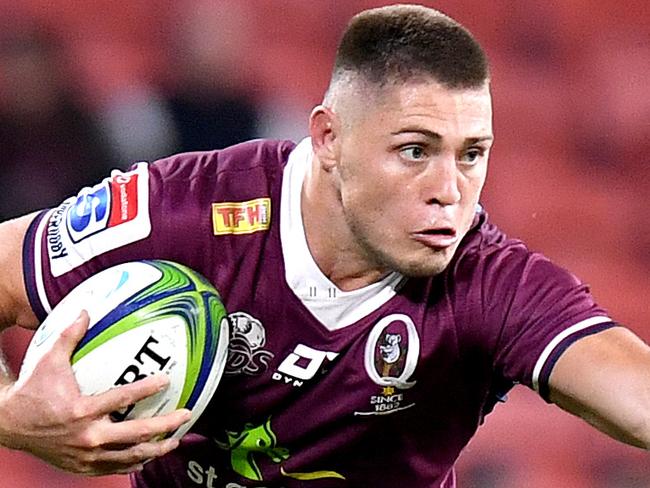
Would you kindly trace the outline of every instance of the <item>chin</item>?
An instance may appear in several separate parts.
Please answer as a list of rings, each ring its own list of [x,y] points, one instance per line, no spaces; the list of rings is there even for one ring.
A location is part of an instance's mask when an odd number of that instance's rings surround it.
[[[381,269],[398,272],[407,277],[419,278],[436,276],[441,273],[447,268],[453,257],[456,251],[456,246],[436,250],[420,246],[402,247],[400,253],[398,246],[381,248],[376,247],[364,246],[370,261],[376,266]]]
[[[422,265],[422,263],[415,263],[397,270],[398,271],[405,276],[414,278],[431,277],[435,276],[443,272],[448,266],[448,261],[443,264]]]
[[[389,267],[405,276],[416,278],[436,276],[444,271],[451,261],[451,256],[447,257],[446,255],[438,255],[433,257],[429,256],[426,258],[406,260],[397,260]]]

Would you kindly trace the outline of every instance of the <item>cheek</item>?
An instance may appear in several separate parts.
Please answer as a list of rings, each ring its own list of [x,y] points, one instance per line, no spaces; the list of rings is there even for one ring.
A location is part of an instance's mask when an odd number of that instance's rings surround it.
[[[479,202],[481,193],[483,187],[484,179],[475,179],[473,180],[468,180],[461,191],[462,197],[461,204],[462,208],[461,212],[463,216],[463,220],[467,220],[472,221],[475,211],[476,206]]]
[[[343,199],[356,207],[369,211],[382,208],[387,199],[391,198],[390,193],[387,189],[386,183],[376,171],[364,171],[359,167],[352,171],[348,171],[341,174],[341,192]]]
[[[485,171],[467,178],[462,183],[463,187],[461,191],[464,203],[474,205],[479,201],[483,186],[485,182]]]
[[[345,196],[346,200],[344,204],[347,214],[356,222],[355,226],[359,229],[364,229],[364,233],[375,235],[376,233],[387,238],[400,224],[404,222],[407,215],[403,201],[396,192],[388,192],[380,188],[379,183],[368,181],[352,189]]]

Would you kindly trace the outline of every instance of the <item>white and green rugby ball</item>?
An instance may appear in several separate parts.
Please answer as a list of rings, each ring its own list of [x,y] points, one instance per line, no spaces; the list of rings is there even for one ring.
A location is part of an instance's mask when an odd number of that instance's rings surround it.
[[[181,438],[203,412],[215,392],[225,367],[229,336],[227,313],[215,288],[201,275],[185,266],[168,261],[153,260],[124,263],[107,269],[92,276],[73,289],[52,311],[36,332],[26,352],[18,381],[27,380],[41,356],[50,349],[62,331],[76,319],[82,309],[88,310],[91,325],[71,356],[72,368],[82,394],[89,395],[101,393],[117,386],[130,383],[156,373],[167,374],[171,382],[167,389],[112,415],[115,421],[158,416],[184,407],[192,411],[192,419],[169,437]]]

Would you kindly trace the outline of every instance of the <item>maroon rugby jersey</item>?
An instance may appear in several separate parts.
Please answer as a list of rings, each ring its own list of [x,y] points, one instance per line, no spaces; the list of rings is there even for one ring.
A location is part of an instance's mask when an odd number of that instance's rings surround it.
[[[40,216],[31,227],[24,247],[26,282],[33,308],[42,319],[72,287],[99,270],[124,261],[157,258],[181,262],[204,274],[219,290],[229,313],[232,335],[226,373],[206,412],[174,453],[151,462],[131,480],[139,488],[190,487],[232,488],[243,487],[455,487],[453,464],[486,415],[515,383],[522,383],[546,395],[549,374],[558,356],[575,340],[613,325],[585,287],[567,272],[498,231],[481,209],[447,270],[434,278],[407,279],[395,273],[366,288],[344,293],[323,276],[308,252],[300,212],[300,188],[312,154],[308,139],[297,146],[288,142],[254,141],[220,151],[177,155],[150,165],[140,164],[127,173],[118,173]]]

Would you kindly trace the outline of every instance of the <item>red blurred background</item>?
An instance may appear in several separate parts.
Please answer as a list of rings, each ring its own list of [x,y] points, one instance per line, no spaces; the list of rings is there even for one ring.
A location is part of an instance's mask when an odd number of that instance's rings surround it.
[[[181,150],[222,147],[250,137],[302,138],[306,133],[306,116],[325,90],[338,37],[350,16],[363,8],[385,4],[373,1],[235,0],[85,0],[24,0],[19,3],[0,0],[0,218],[8,218],[55,203],[117,167],[126,167],[136,160],[151,160]],[[650,4],[644,0],[610,0],[490,1],[449,0],[423,3],[444,11],[467,26],[486,48],[492,64],[496,141],[483,202],[494,220],[511,235],[521,238],[588,282],[598,300],[619,321],[630,326],[646,341],[650,339],[650,202]],[[629,488],[650,487],[650,456],[639,450],[620,445],[551,406],[523,387],[514,389],[506,405],[498,407],[459,460],[459,485],[468,488],[516,487]],[[0,486],[13,488],[54,487],[116,488],[129,486],[126,477],[91,479],[64,474],[25,454],[0,449]],[[28,334],[10,330],[1,337],[12,364],[18,367]]]

